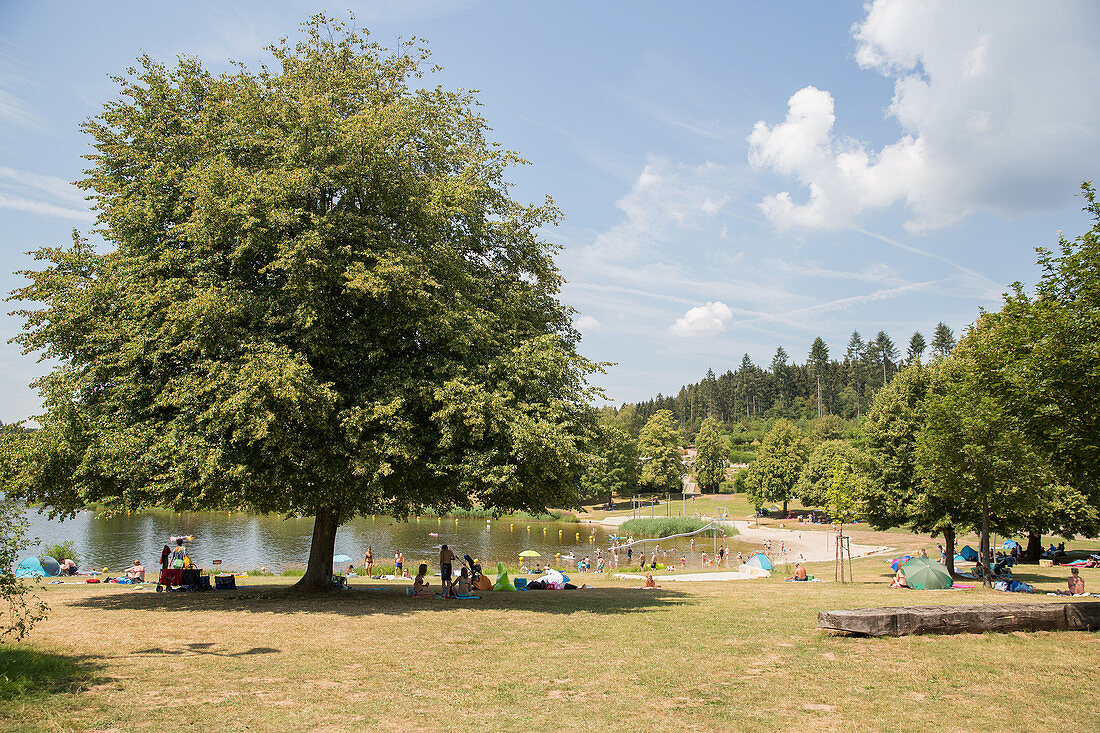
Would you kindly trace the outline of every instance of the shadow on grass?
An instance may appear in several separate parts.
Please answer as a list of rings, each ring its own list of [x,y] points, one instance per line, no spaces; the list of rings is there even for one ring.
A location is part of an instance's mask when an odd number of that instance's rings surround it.
[[[2,644],[0,648],[0,707],[6,702],[13,702],[21,698],[78,693],[106,680],[100,675],[104,667],[100,657],[90,655],[70,656],[45,652],[20,644]]]
[[[189,643],[184,645],[185,648],[172,650],[156,647],[134,651],[132,654],[145,655],[205,655],[229,657],[237,657],[250,655],[279,653],[281,650],[268,647],[256,647],[238,652],[230,652],[216,649],[212,643]]]
[[[287,588],[258,586],[230,591],[213,591],[190,593],[115,593],[93,596],[73,602],[73,606],[100,610],[199,611],[278,613],[324,612],[354,617],[380,614],[401,615],[419,611],[482,610],[506,610],[565,615],[581,612],[610,615],[637,612],[696,603],[688,594],[669,590],[641,590],[621,588],[607,588],[570,591],[480,592],[480,598],[473,600],[419,600],[405,596],[405,586],[390,588],[355,588],[310,596]]]

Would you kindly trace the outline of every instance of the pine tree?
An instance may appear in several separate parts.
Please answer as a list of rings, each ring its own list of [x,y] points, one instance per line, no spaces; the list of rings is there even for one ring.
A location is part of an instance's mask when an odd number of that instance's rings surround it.
[[[926,341],[921,333],[917,330],[912,336],[910,340],[908,352],[908,362],[911,364],[920,364],[922,359],[923,353],[927,347]]]
[[[933,340],[931,345],[934,359],[943,359],[950,355],[956,344],[952,329],[942,322],[939,322],[934,332]]]
[[[822,414],[822,388],[821,386],[822,374],[828,363],[828,348],[823,339],[816,337],[812,345],[808,358],[808,365],[816,379],[818,416],[820,418]]]

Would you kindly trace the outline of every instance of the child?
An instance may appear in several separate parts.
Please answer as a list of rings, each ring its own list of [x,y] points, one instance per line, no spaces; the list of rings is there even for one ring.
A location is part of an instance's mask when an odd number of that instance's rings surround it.
[[[422,562],[418,569],[418,573],[414,581],[412,589],[412,597],[429,599],[433,597],[433,591],[429,588],[429,584],[425,577],[428,571],[428,566]]]
[[[468,596],[470,593],[470,579],[467,566],[463,566],[460,571],[460,574],[453,584],[451,591],[451,597],[460,596]]]

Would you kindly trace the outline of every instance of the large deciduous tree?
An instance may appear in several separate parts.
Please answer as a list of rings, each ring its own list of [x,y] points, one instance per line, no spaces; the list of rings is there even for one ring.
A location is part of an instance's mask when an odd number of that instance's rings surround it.
[[[693,467],[693,474],[701,489],[717,492],[721,482],[726,478],[725,470],[727,451],[726,442],[720,431],[718,422],[714,418],[709,418],[703,422],[695,443],[696,455]]]
[[[784,515],[787,511],[787,506],[792,497],[808,453],[806,440],[797,426],[786,420],[778,420],[764,438],[755,460],[751,464],[745,479],[749,499],[759,508],[765,502],[781,502]]]
[[[671,410],[658,410],[646,423],[642,429],[638,441],[638,454],[642,463],[641,477],[643,482],[650,487],[660,491],[677,492],[682,491],[682,478],[687,473],[680,451],[682,437],[676,426],[675,418]]]
[[[975,354],[973,361],[976,381],[982,390],[995,397],[1051,463],[1060,481],[1085,494],[1093,506],[1100,507],[1100,371],[1097,367],[1100,350],[1100,207],[1094,186],[1087,182],[1082,187],[1086,210],[1094,221],[1091,229],[1072,240],[1061,236],[1057,252],[1038,249],[1043,274],[1032,296],[1017,282],[999,312],[984,314],[968,337]]]
[[[406,515],[423,507],[484,506],[537,510],[572,503],[595,424],[586,377],[595,366],[578,355],[569,310],[555,299],[562,280],[538,231],[558,218],[552,203],[526,206],[510,198],[506,173],[523,159],[490,143],[473,94],[426,85],[421,77],[429,54],[411,41],[389,51],[336,21],[316,15],[299,43],[272,45],[273,66],[214,75],[192,57],[167,66],[145,56],[118,82],[121,94],[84,126],[95,148],[83,187],[92,196],[107,249],[101,254],[78,235],[70,248],[45,248],[35,255],[46,264],[15,297],[29,303],[20,344],[59,365],[37,382],[45,407],[6,488],[65,512],[97,500],[120,510],[151,504],[186,509],[222,507],[313,515],[316,523],[303,589],[328,586],[338,524],[362,512]]]
[[[614,494],[624,496],[636,493],[640,473],[639,469],[637,441],[618,425],[601,424],[599,428],[599,434],[594,446],[592,462],[581,478],[582,489],[589,496],[606,495],[610,505]]]
[[[965,515],[961,507],[930,493],[918,474],[916,448],[918,436],[925,424],[928,394],[937,387],[937,375],[943,368],[914,365],[902,370],[888,386],[877,392],[862,424],[864,446],[871,459],[869,466],[869,478],[862,501],[862,513],[872,527],[879,529],[904,527],[919,533],[942,534],[946,547],[947,567],[952,573],[956,530],[971,525],[972,515]]]

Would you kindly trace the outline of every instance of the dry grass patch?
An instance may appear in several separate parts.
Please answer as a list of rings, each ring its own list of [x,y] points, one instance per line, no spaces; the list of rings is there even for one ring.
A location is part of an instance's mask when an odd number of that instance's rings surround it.
[[[889,567],[878,559],[856,562],[856,585],[794,584],[773,580],[714,583],[669,583],[660,592],[632,590],[627,582],[600,578],[598,589],[574,592],[484,593],[480,602],[413,601],[398,588],[375,590],[360,587],[329,597],[309,598],[286,593],[283,578],[249,580],[255,587],[235,592],[161,595],[119,587],[68,585],[47,587],[52,616],[21,649],[86,664],[67,687],[0,703],[0,729],[13,730],[351,731],[356,730],[572,730],[631,731],[686,728],[697,731],[801,729],[875,731],[1001,730],[1056,727],[1073,718],[1085,729],[1100,727],[1100,708],[1077,692],[1100,661],[1099,635],[1073,632],[861,640],[825,633],[814,626],[818,610],[862,606],[1024,601],[998,593],[891,591],[884,586]],[[1035,568],[1037,583],[1061,588],[1065,570]],[[1100,589],[1100,576],[1085,580]]]

